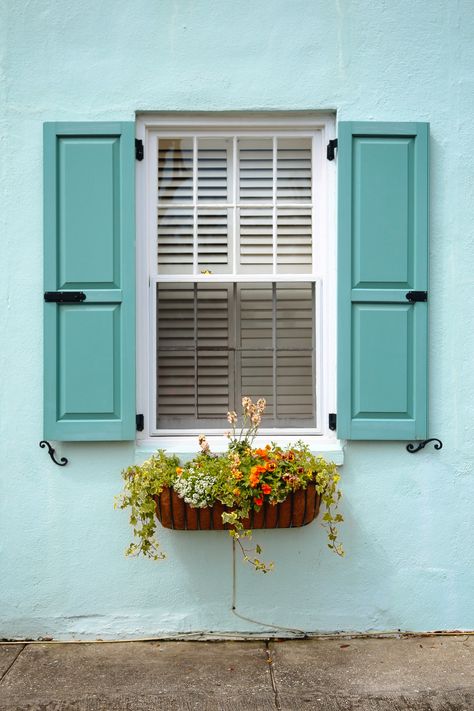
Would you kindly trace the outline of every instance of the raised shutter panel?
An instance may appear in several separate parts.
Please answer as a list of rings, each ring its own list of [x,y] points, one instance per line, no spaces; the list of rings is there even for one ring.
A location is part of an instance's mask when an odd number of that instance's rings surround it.
[[[410,291],[428,291],[428,123],[372,123],[340,122],[338,133],[338,262],[338,436],[345,439],[388,440],[423,439],[427,437],[427,347],[428,323],[426,302],[409,303],[405,295]]]
[[[80,303],[44,303],[44,437],[55,440],[130,440],[135,438],[135,309],[134,123],[47,123],[44,127],[44,239],[45,243],[44,280],[45,291],[83,291],[86,298]]]

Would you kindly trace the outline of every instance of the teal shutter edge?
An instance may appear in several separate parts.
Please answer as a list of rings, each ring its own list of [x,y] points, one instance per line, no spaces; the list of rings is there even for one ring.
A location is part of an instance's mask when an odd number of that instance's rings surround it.
[[[44,438],[62,441],[115,441],[135,439],[136,396],[135,255],[135,124],[131,122],[47,122],[44,126],[44,291],[84,291],[87,299],[81,304],[44,303]]]
[[[425,439],[428,435],[428,303],[410,303],[405,299],[408,291],[428,291],[429,169],[429,123],[339,122],[338,127],[338,321],[337,432],[339,438],[351,440],[394,440]]]

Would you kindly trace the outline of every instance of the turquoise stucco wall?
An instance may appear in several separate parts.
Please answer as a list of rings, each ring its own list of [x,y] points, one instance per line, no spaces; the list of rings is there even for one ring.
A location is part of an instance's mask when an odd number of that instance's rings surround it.
[[[231,547],[227,534],[166,532],[161,536],[170,558],[159,565],[122,556],[129,534],[126,514],[112,510],[113,495],[120,489],[120,469],[135,458],[132,444],[64,444],[57,448],[71,460],[67,468],[56,468],[38,444],[42,434],[42,123],[46,120],[132,120],[138,110],[183,110],[336,109],[340,119],[431,122],[431,178],[430,407],[431,433],[442,438],[444,450],[407,454],[402,443],[348,444],[343,469],[346,560],[329,555],[318,524],[298,531],[261,533],[267,556],[277,560],[277,571],[260,577],[238,566],[238,606],[242,614],[306,631],[474,628],[474,587],[472,502],[474,498],[474,390],[470,287],[474,270],[473,210],[474,138],[471,121],[474,114],[474,14],[471,0],[292,0],[138,0],[132,3],[84,0],[4,0],[0,9],[0,118],[1,124],[0,173],[0,341],[2,372],[0,383],[0,637],[119,637],[195,631],[258,631],[264,629],[231,615]]]

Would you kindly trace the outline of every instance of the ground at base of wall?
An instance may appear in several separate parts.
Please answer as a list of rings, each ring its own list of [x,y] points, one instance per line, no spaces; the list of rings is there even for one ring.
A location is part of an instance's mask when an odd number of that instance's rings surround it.
[[[414,637],[398,639],[298,640],[235,642],[157,642],[24,644],[0,645],[0,711],[148,711],[274,711],[353,711],[468,711],[474,709],[474,636],[460,635],[451,637]]]

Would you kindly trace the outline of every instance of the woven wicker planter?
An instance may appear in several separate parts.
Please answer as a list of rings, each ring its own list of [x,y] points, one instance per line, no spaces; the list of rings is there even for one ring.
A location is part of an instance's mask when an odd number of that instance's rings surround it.
[[[252,512],[249,518],[242,521],[244,528],[255,529],[287,528],[304,526],[310,523],[318,515],[320,504],[320,496],[316,491],[314,484],[310,484],[305,490],[299,490],[293,493],[284,501],[276,505],[272,505],[265,501],[259,512]],[[223,524],[221,514],[228,509],[219,502],[208,508],[194,508],[185,502],[172,489],[165,487],[159,496],[155,497],[157,518],[165,528],[180,530],[221,530],[230,528],[228,524]]]

